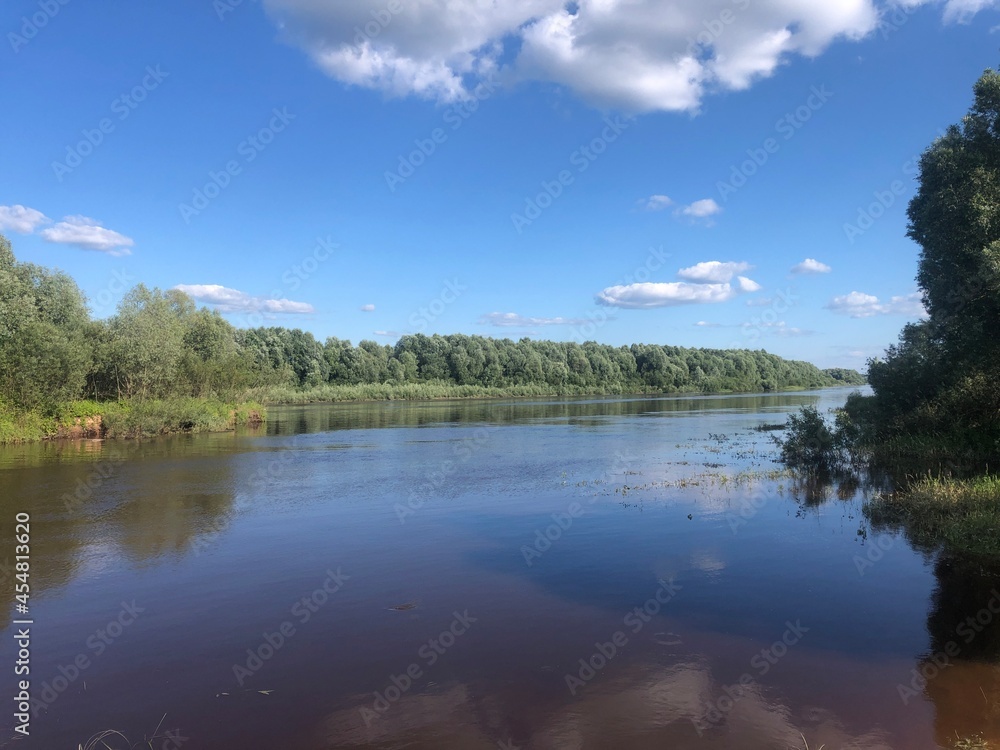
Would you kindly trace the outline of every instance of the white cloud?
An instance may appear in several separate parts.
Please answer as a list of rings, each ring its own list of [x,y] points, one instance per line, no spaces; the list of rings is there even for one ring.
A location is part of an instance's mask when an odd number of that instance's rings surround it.
[[[763,288],[758,283],[744,276],[739,276],[737,279],[737,284],[739,291],[750,293],[759,291]]]
[[[644,309],[685,304],[707,304],[725,302],[740,294],[759,291],[762,287],[750,278],[736,275],[754,267],[744,262],[705,261],[687,268],[680,269],[677,274],[684,281],[674,282],[650,282],[611,286],[596,295],[596,300],[599,304],[626,308]]]
[[[722,324],[715,322],[699,321],[694,324],[696,327],[711,328],[719,328],[723,327]]]
[[[678,209],[678,214],[697,219],[706,219],[718,214],[723,210],[714,199],[709,198],[696,201],[688,205]]]
[[[692,284],[684,282],[669,282],[657,283],[648,282],[619,286],[608,287],[597,295],[597,302],[603,305],[635,309],[646,309],[687,304],[708,304],[728,301],[738,294],[738,290],[728,283],[706,284]]]
[[[679,278],[689,281],[722,283],[728,282],[735,276],[751,270],[753,266],[745,262],[732,262],[706,261],[687,268],[680,269],[677,274]]]
[[[221,312],[230,313],[248,313],[252,312],[278,314],[307,314],[315,312],[313,306],[307,303],[293,301],[286,299],[272,299],[252,296],[244,292],[219,285],[190,285],[183,284],[173,287],[187,294],[197,301],[212,305]]]
[[[927,314],[923,306],[921,293],[916,292],[903,296],[892,296],[888,302],[881,302],[877,296],[855,291],[848,293],[850,294],[834,297],[825,307],[836,313],[847,315],[853,318],[864,318],[887,314],[897,314],[912,317],[925,317]]]
[[[466,100],[477,83],[498,72],[504,82],[537,81],[563,86],[596,105],[632,111],[697,111],[705,95],[714,91],[741,90],[770,75],[796,54],[814,58],[838,39],[859,40],[876,30],[880,13],[892,8],[888,0],[755,0],[751,3],[735,3],[731,0],[555,0],[406,0],[394,16],[385,4],[362,0],[264,0],[264,5],[286,39],[302,47],[325,73],[341,81],[397,95],[417,95],[441,101]],[[995,5],[995,0],[946,0],[943,13],[947,21],[966,21],[979,11]],[[911,6],[931,0],[902,0]],[[720,22],[725,11],[732,22]]]
[[[0,230],[8,229],[24,234],[32,234],[38,226],[49,221],[45,215],[35,209],[29,208],[18,204],[10,206],[0,206]]]
[[[522,327],[556,325],[582,325],[590,321],[586,319],[556,317],[552,318],[527,317],[514,313],[504,313],[494,312],[480,316],[479,324],[501,327]]]
[[[785,321],[779,321],[771,326],[775,334],[782,337],[792,337],[807,336],[815,334],[815,331],[794,327],[788,326]]]
[[[805,260],[797,264],[791,268],[791,273],[796,275],[805,274],[821,274],[831,272],[831,267],[817,260],[810,258],[806,258]]]
[[[644,210],[652,212],[656,212],[661,211],[672,205],[673,201],[667,195],[655,194],[638,202],[639,206]]]
[[[382,337],[395,338],[399,338],[401,334],[395,331],[387,330],[377,330],[372,332],[374,335]]]
[[[130,238],[112,230],[103,227],[99,221],[83,216],[67,216],[60,222],[41,231],[40,235],[46,240],[53,243],[73,245],[83,249],[103,252],[113,256],[131,255],[130,247],[134,246],[134,241]]]
[[[995,0],[949,0],[945,3],[944,18],[945,22],[969,23],[974,16],[980,11],[998,7],[999,3]]]
[[[374,304],[366,304],[361,306],[360,310],[364,312],[374,312],[376,308]]]

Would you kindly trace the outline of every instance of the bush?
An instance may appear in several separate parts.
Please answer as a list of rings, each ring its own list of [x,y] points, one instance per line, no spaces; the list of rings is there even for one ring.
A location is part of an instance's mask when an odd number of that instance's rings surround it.
[[[805,406],[796,414],[789,415],[785,438],[773,438],[780,449],[780,461],[790,467],[810,471],[829,471],[841,465],[844,460],[843,440],[830,429],[823,417],[814,406]]]

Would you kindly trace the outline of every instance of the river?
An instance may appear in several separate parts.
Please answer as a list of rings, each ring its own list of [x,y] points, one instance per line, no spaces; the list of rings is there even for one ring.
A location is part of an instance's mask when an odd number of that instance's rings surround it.
[[[753,427],[778,424],[802,405],[839,406],[850,389],[758,395],[315,405],[271,408],[266,426],[230,434],[184,435],[140,442],[65,441],[0,449],[4,618],[0,747],[74,750],[103,729],[121,731],[105,740],[114,750],[148,739],[153,750],[383,748],[436,749],[701,748],[939,748],[972,734],[1000,742],[1000,576],[914,550],[899,534],[870,529],[862,513],[866,483],[818,486],[789,477],[776,462],[771,434]],[[22,618],[30,617],[30,737],[14,740],[16,639]],[[15,513],[30,514],[30,604],[27,616],[14,610]]]

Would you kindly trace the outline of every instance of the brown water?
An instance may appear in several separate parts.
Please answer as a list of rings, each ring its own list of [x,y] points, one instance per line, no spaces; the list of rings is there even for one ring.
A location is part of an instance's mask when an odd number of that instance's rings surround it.
[[[757,396],[329,405],[272,409],[266,429],[230,435],[183,436],[140,443],[61,443],[0,450],[3,625],[0,746],[14,735],[14,571],[14,514],[31,514],[31,734],[10,747],[74,750],[100,730],[119,729],[134,743],[150,738],[153,749],[318,748],[803,748],[876,748],[936,748],[973,733],[1000,743],[1000,615],[996,573],[919,554],[903,538],[869,529],[861,513],[864,485],[806,486],[778,473],[768,435],[750,428],[779,421],[803,404],[840,405],[847,390]],[[121,737],[109,737],[109,748],[128,747]]]

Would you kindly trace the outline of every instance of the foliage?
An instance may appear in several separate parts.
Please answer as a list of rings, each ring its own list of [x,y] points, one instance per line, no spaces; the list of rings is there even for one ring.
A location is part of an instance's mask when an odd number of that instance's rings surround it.
[[[868,380],[875,394],[870,403],[847,404],[859,440],[875,451],[884,444],[910,444],[914,436],[931,437],[951,446],[957,453],[996,459],[1000,450],[1000,341],[995,330],[1000,317],[1000,73],[988,69],[974,86],[974,104],[961,124],[950,127],[921,157],[918,191],[908,207],[909,236],[922,246],[917,277],[929,318],[904,327],[897,344],[889,348],[884,358],[869,361]]]
[[[821,371],[826,375],[839,383],[843,385],[863,385],[867,382],[864,376],[855,370],[843,368],[828,368]]]
[[[790,468],[816,472],[829,471],[838,467],[844,460],[844,445],[838,434],[831,430],[825,419],[814,406],[804,406],[798,414],[789,414],[785,438],[773,438],[780,450],[780,460]]]
[[[251,397],[288,402],[292,401],[639,393],[748,392],[831,386],[861,378],[850,370],[825,373],[809,363],[785,360],[762,351],[695,349],[643,344],[616,347],[589,342],[515,341],[463,335],[406,335],[392,346],[365,339],[358,344],[332,337],[321,343],[309,332],[281,327],[236,329],[217,312],[201,309],[183,292],[137,286],[127,292],[110,319],[91,321],[83,294],[66,274],[15,261],[9,242],[0,236],[0,397],[5,404],[3,428],[7,437],[47,435],[61,427],[102,415],[105,429],[116,435],[141,435],[162,430],[199,429],[227,424],[226,411],[211,404],[238,402]],[[207,401],[200,409],[195,399]]]
[[[1000,525],[1000,477],[991,474],[963,480],[928,476],[915,482],[904,490],[877,498],[866,505],[864,511],[875,526],[901,526],[913,544],[925,549],[935,549],[943,545],[951,551],[983,556],[1000,556],[1000,536],[996,533]]]

